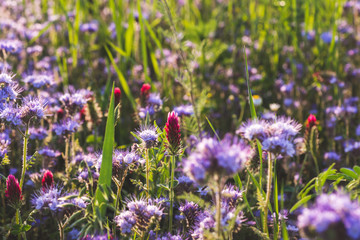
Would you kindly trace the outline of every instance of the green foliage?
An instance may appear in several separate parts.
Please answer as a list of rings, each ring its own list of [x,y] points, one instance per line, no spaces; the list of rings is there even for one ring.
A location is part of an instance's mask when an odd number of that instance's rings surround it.
[[[101,188],[105,188],[110,187],[111,183],[112,171],[112,159],[114,140],[114,83],[113,85],[111,98],[109,108],[107,121],[105,134],[103,146],[102,159],[97,189],[96,191],[95,204],[96,207],[100,207],[100,212],[102,217],[106,216],[105,215],[106,209],[106,204],[105,206],[106,200],[104,196],[105,194],[101,194]]]

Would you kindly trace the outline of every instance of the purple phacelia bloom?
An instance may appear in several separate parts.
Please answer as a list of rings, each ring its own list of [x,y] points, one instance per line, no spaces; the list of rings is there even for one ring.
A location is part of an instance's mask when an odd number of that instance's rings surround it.
[[[4,102],[8,100],[16,100],[19,94],[22,90],[21,86],[20,88],[16,83],[11,83],[4,86],[1,86],[1,82],[0,84],[0,102]]]
[[[320,37],[324,43],[329,44],[332,42],[333,36],[334,38],[335,43],[336,42],[338,41],[338,36],[334,35],[336,36],[332,35],[334,34],[330,32],[325,32],[321,34]]]
[[[174,112],[176,112],[180,117],[183,116],[190,116],[194,114],[194,110],[192,105],[190,104],[188,105],[182,105],[175,107],[174,108]]]
[[[230,177],[244,168],[247,161],[253,157],[254,151],[241,140],[235,137],[228,135],[222,140],[220,142],[213,138],[204,138],[197,144],[196,148],[184,162],[184,172],[193,180],[200,184],[211,183],[214,177]]]
[[[0,158],[4,158],[8,151],[7,149],[10,144],[11,143],[7,140],[3,139],[0,138]]]
[[[18,40],[5,39],[1,39],[0,42],[0,49],[7,51],[5,52],[14,53],[18,53],[22,50],[23,46],[23,44]]]
[[[23,82],[27,83],[31,85],[35,88],[40,88],[44,86],[49,86],[53,84],[53,78],[51,75],[41,74],[43,75],[38,74],[40,75],[30,75],[23,79]]]
[[[21,115],[19,109],[15,107],[11,104],[6,104],[2,107],[0,107],[1,112],[0,113],[0,119],[5,122],[14,126],[18,126],[21,125],[22,121],[21,120]]]
[[[57,157],[61,155],[62,154],[58,151],[53,150],[47,147],[44,148],[39,150],[38,149],[38,153],[41,155],[49,157]]]
[[[150,93],[148,98],[147,100],[147,104],[150,106],[154,108],[155,112],[159,111],[160,110],[161,110],[163,103],[162,98],[161,100],[160,94],[156,93]]]
[[[335,152],[333,151],[329,152],[326,152],[324,155],[324,159],[328,161],[339,161],[341,160],[341,156]]]
[[[349,196],[341,192],[337,192],[339,193],[325,194],[320,195],[313,206],[309,208],[305,208],[302,213],[298,218],[298,226],[302,235],[318,239],[360,239],[360,207],[358,201],[352,201]]]
[[[44,117],[45,111],[46,103],[44,103],[42,99],[30,97],[26,97],[23,101],[23,104],[20,109],[20,116],[24,123],[28,123],[30,119],[36,118],[34,119],[40,119]]]
[[[154,126],[151,125],[147,126],[140,126],[140,129],[135,133],[140,137],[142,145],[145,148],[150,148],[154,147],[157,143],[158,138],[159,136],[157,130],[158,129]]]
[[[269,125],[268,122],[261,120],[256,119],[254,120],[250,120],[243,124],[241,126],[236,132],[236,133],[241,135],[246,139],[250,141],[252,141],[256,139],[263,140],[268,134],[269,129]]]
[[[75,121],[70,119],[63,120],[61,124],[54,124],[53,130],[55,131],[56,135],[67,135],[76,132],[78,128],[80,125],[79,123]]]
[[[277,117],[270,126],[269,129],[271,133],[271,135],[275,135],[277,136],[281,135],[286,138],[291,137],[293,137],[297,135],[301,129],[301,125],[295,121],[290,118],[282,117]]]
[[[133,231],[144,234],[148,231],[150,226],[154,223],[158,223],[160,221],[163,214],[163,209],[157,204],[155,200],[150,199],[146,200],[141,200],[143,199],[138,200],[128,200],[127,205],[127,210],[121,211],[120,215],[116,216],[114,220],[119,227],[123,235],[128,235]]]
[[[13,79],[15,75],[12,75],[4,71],[0,73],[0,87],[2,83],[3,84],[10,84],[14,83],[13,80]]]
[[[290,157],[294,156],[296,152],[295,149],[294,144],[288,140],[278,136],[274,136],[265,139],[262,144],[263,145],[263,149],[269,152],[276,154],[280,154],[283,156],[290,156]]]
[[[29,129],[29,133],[30,137],[29,138],[33,140],[35,139],[40,140],[41,140],[45,139],[48,135],[47,130],[45,128],[41,127],[37,128],[32,127],[30,128]]]
[[[99,24],[97,20],[93,20],[93,21],[86,23],[80,25],[80,31],[83,32],[87,32],[91,33],[99,31],[98,30]]]

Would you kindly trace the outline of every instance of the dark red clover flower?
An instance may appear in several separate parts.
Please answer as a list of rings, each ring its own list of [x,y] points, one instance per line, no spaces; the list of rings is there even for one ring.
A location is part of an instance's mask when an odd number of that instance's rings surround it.
[[[312,114],[310,114],[307,119],[306,124],[306,129],[310,130],[312,127],[317,125],[316,121],[317,121],[316,117]]]
[[[118,105],[120,102],[121,96],[121,92],[120,88],[116,87],[114,90],[115,104],[116,105]]]
[[[168,114],[168,119],[165,127],[166,135],[169,145],[170,146],[168,146],[172,154],[177,154],[181,147],[181,140],[180,127],[178,115],[174,111]]]
[[[9,175],[7,179],[6,184],[7,187],[5,193],[5,197],[9,200],[10,204],[17,205],[19,204],[22,199],[22,194],[18,181],[13,175]]]
[[[50,188],[53,187],[54,181],[52,172],[48,170],[46,170],[43,176],[42,181],[42,188],[44,192],[45,190]]]
[[[143,85],[141,89],[141,97],[145,99],[147,99],[149,96],[151,87],[150,84],[146,83],[144,84]]]

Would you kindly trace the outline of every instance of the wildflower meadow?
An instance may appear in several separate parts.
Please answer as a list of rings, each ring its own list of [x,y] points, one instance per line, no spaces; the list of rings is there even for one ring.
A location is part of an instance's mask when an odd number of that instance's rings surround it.
[[[0,239],[121,240],[356,240],[360,238],[360,0],[0,0]]]

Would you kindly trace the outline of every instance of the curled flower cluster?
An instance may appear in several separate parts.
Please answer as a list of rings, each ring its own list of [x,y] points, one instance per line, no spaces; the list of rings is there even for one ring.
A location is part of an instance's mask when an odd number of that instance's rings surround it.
[[[312,239],[360,239],[360,204],[356,201],[352,201],[349,196],[341,192],[337,192],[339,193],[325,194],[320,195],[313,206],[309,208],[305,208],[302,213],[298,218],[298,226],[302,234]]]
[[[139,130],[138,129],[137,134],[140,138],[142,143],[142,147],[148,149],[153,147],[156,146],[158,139],[159,136],[157,132],[157,128],[153,126],[149,125],[151,126],[141,126]]]
[[[156,223],[160,221],[163,214],[163,209],[156,201],[151,199],[145,200],[139,199],[141,200],[134,200],[127,203],[127,210],[122,211],[119,215],[115,217],[115,223],[119,226],[121,231],[123,235],[130,234],[133,230],[140,234],[146,233],[151,225],[151,224]]]
[[[197,144],[196,148],[185,161],[184,166],[184,172],[193,180],[201,184],[210,183],[214,176],[220,177],[230,177],[244,168],[247,161],[251,159],[254,153],[252,149],[241,140],[236,137],[232,137],[228,134],[223,140],[219,141],[213,138],[204,138]]]
[[[279,155],[293,157],[296,152],[296,148],[294,140],[295,137],[299,132],[302,126],[294,120],[290,118],[282,117],[278,117],[271,121],[267,121],[255,119],[256,120],[250,120],[242,125],[236,132],[241,135],[246,139],[250,141],[257,139],[262,143],[263,149],[269,152]]]

